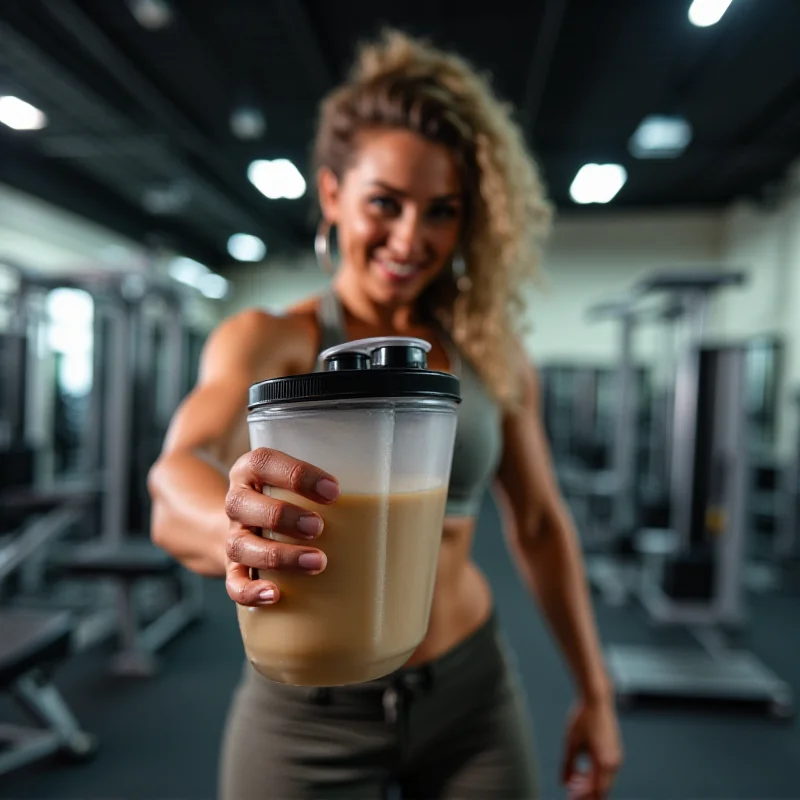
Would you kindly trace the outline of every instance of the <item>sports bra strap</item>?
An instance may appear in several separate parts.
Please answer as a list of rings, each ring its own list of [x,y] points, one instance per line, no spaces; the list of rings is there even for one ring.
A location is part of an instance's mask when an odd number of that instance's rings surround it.
[[[332,288],[331,287],[321,298],[317,306],[317,319],[320,336],[320,352],[337,345],[342,344],[347,341],[345,323],[341,306]]]

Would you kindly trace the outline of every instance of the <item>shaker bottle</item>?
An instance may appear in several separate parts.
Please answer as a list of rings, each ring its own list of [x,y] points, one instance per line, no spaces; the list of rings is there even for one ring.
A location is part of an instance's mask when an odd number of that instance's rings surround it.
[[[285,490],[267,487],[264,492],[318,513],[326,524],[316,544],[327,554],[327,568],[317,575],[259,571],[280,587],[281,599],[275,606],[255,608],[236,607],[247,658],[260,673],[279,683],[310,686],[331,686],[363,682],[386,675],[403,665],[424,638],[429,620],[456,430],[459,381],[455,376],[426,369],[430,343],[414,338],[391,337],[356,340],[321,353],[321,372],[265,380],[250,387],[248,421],[252,448],[271,447],[317,466],[338,478],[342,495],[331,505],[320,505]],[[291,537],[265,530],[262,535],[281,541],[301,543]]]

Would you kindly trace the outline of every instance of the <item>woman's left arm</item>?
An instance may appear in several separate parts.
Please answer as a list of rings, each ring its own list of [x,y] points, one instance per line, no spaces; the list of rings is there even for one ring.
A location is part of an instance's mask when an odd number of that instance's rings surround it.
[[[578,779],[576,761],[582,753],[588,754],[591,764],[591,795],[601,797],[606,794],[623,759],[611,685],[606,671],[595,624],[577,533],[559,491],[542,425],[536,375],[528,363],[522,364],[524,393],[521,404],[505,416],[503,427],[504,450],[498,474],[498,497],[509,547],[559,643],[575,679],[579,700],[570,719],[562,778],[567,782]]]

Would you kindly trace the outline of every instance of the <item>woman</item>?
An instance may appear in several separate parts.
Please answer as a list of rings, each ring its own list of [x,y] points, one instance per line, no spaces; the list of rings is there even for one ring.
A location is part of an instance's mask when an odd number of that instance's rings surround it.
[[[459,374],[463,398],[428,635],[405,667],[384,680],[320,691],[273,684],[248,667],[231,711],[223,749],[221,795],[225,798],[379,798],[394,783],[407,798],[532,798],[538,793],[523,701],[495,622],[489,584],[469,557],[479,500],[493,479],[505,518],[506,536],[523,574],[557,636],[575,678],[579,698],[569,722],[563,779],[578,777],[577,758],[585,753],[592,766],[586,779],[593,796],[605,796],[622,758],[613,702],[596,635],[576,537],[554,481],[539,418],[536,380],[516,340],[521,281],[535,269],[537,240],[549,217],[535,169],[506,107],[494,98],[486,82],[461,60],[393,32],[362,50],[352,75],[322,106],[315,152],[323,225],[317,242],[325,261],[329,228],[336,225],[340,263],[330,292],[302,303],[280,318],[253,309],[225,321],[207,343],[199,383],[176,415],[162,455],[151,474],[154,540],[193,570],[208,576],[225,576],[229,597],[247,607],[280,603],[280,581],[250,580],[250,567],[320,573],[326,566],[322,518],[262,495],[265,484],[286,488],[320,503],[335,503],[339,490],[336,478],[287,454],[263,449],[249,452],[245,412],[248,385],[266,377],[313,371],[318,351],[338,342],[376,335],[415,335],[433,343],[429,366]],[[308,539],[308,546],[276,543],[253,534],[262,527]]]

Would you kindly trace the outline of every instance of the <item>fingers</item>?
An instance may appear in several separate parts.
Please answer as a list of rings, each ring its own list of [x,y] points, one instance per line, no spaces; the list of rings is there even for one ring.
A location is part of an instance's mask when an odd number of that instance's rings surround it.
[[[226,575],[226,589],[230,598],[240,605],[252,607],[270,605],[278,601],[280,594],[279,588],[272,582],[265,580],[251,580],[249,570],[245,565],[229,562]]]
[[[340,491],[338,483],[334,477],[312,465],[294,458],[282,452],[268,448],[258,448],[246,454],[239,459],[231,470],[230,477],[232,487],[250,487],[258,491],[269,485],[288,490],[319,503],[330,503],[338,497]]]
[[[229,561],[226,576],[226,588],[230,597],[240,605],[254,607],[274,604],[281,597],[277,584],[263,578],[251,579],[251,570],[287,571],[312,575],[322,572],[327,564],[327,558],[321,550],[259,537],[247,528],[265,529],[296,538],[312,539],[321,534],[324,522],[319,515],[296,506],[264,495],[264,486],[282,488],[318,503],[331,503],[339,497],[340,489],[335,477],[309,464],[270,448],[259,448],[241,457],[230,471],[230,490],[226,498],[226,514],[236,523],[225,545]]]
[[[581,749],[578,740],[573,736],[568,736],[564,755],[562,763],[561,777],[562,783],[567,784],[578,771],[576,763],[581,753]]]
[[[322,531],[324,523],[319,515],[289,503],[271,498],[252,488],[245,486],[232,486],[226,498],[226,512],[229,518],[246,526],[262,529],[266,529],[294,537],[311,539],[319,535]]]
[[[571,778],[567,786],[567,794],[568,800],[603,800],[594,793],[590,780],[586,775],[578,774]]]
[[[245,567],[276,571],[289,571],[308,574],[316,574],[324,570],[328,560],[323,552],[314,548],[280,542],[258,536],[238,526],[229,536],[226,545],[226,552],[230,560]]]

